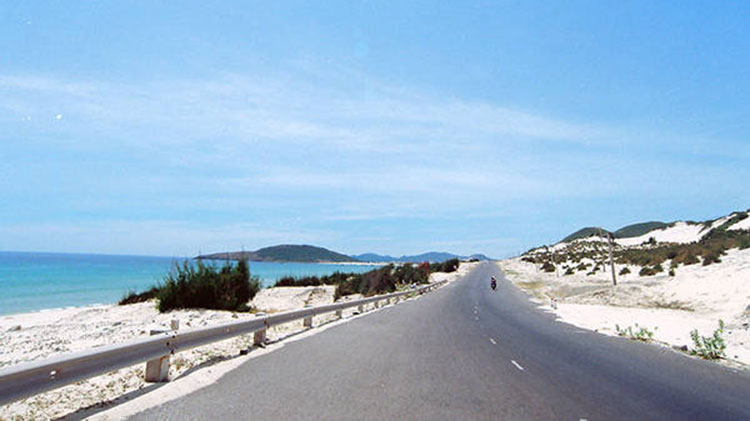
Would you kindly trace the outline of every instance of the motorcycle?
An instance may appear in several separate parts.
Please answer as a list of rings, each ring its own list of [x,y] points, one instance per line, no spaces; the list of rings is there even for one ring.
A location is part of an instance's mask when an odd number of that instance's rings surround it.
[[[491,280],[490,285],[492,290],[495,290],[497,286],[496,280],[494,278],[492,279]]]

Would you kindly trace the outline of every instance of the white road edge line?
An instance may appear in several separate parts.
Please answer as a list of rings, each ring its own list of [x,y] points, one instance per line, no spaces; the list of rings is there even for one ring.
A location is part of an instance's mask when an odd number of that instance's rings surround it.
[[[491,338],[489,339],[492,344],[495,345],[498,343],[492,338]]]
[[[521,371],[524,371],[524,368],[514,360],[511,360],[511,363],[517,368]]]

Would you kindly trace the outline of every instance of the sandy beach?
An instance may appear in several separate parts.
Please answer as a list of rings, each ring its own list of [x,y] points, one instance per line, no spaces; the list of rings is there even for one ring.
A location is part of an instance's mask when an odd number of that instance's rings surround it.
[[[561,321],[609,335],[617,335],[616,326],[623,328],[638,325],[654,332],[654,341],[668,346],[693,348],[690,331],[696,328],[702,336],[709,336],[718,326],[719,319],[726,323],[725,334],[727,362],[743,365],[750,365],[750,250],[731,249],[723,256],[721,263],[704,266],[698,264],[678,267],[673,277],[664,272],[653,276],[638,276],[640,267],[630,266],[630,274],[618,276],[618,285],[613,289],[610,269],[589,276],[581,272],[564,276],[561,271],[548,273],[541,271],[537,265],[514,258],[498,262],[508,279],[530,295],[531,299],[539,303],[547,310],[555,313]],[[673,241],[685,227],[677,226],[677,230],[668,234]],[[618,273],[628,266],[617,264],[614,271]],[[552,297],[557,301],[557,308],[552,307]]]
[[[64,309],[0,316],[0,368],[65,353],[119,343],[148,335],[151,329],[167,329],[172,320],[178,320],[181,329],[186,329],[214,325],[237,320],[255,318],[255,314],[207,310],[180,310],[162,314],[157,311],[154,300],[142,303],[122,306],[114,305]],[[139,364],[0,407],[0,419],[54,419],[74,413],[85,414],[84,408],[108,407],[121,403],[118,398],[149,390],[153,385],[143,381],[145,364]],[[243,361],[247,356],[239,356],[241,351],[252,347],[252,335],[245,335],[179,353],[172,357],[170,367],[170,378],[200,377],[225,361]],[[331,286],[314,287],[280,287],[261,290],[250,304],[257,311],[272,313],[333,303],[335,289]],[[268,329],[268,342],[273,343],[305,329],[300,320]],[[453,280],[469,271],[475,264],[464,262],[456,273],[433,273],[429,281]],[[332,313],[315,318],[314,323],[318,325],[334,320],[336,316]],[[343,296],[340,300],[354,300],[361,296]],[[355,309],[343,311],[345,317],[351,316]]]

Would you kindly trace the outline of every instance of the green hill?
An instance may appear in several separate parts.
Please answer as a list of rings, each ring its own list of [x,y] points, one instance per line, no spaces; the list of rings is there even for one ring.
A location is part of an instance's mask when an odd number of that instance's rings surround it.
[[[337,262],[350,262],[358,260],[349,256],[342,254],[320,247],[308,245],[279,245],[260,249],[255,252],[262,260],[279,261],[314,262],[326,261]]]
[[[650,222],[640,223],[629,225],[625,227],[621,228],[614,232],[615,238],[625,238],[638,237],[643,235],[651,231],[659,229],[667,228],[670,224],[658,221],[652,221]]]
[[[610,232],[600,227],[586,227],[575,232],[564,238],[561,242],[568,242],[579,239],[590,237],[596,235],[605,235]]]
[[[244,259],[252,261],[287,262],[356,262],[358,260],[346,255],[323,248],[309,245],[280,245],[264,248],[250,252],[246,251],[218,253],[197,256],[196,259],[231,260],[240,260]]]

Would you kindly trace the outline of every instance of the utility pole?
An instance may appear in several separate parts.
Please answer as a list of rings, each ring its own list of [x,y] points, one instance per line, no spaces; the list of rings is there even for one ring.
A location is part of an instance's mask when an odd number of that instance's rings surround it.
[[[617,285],[614,261],[613,258],[614,240],[613,235],[612,233],[608,233],[609,245],[609,255],[612,274],[613,283],[613,287]]]

